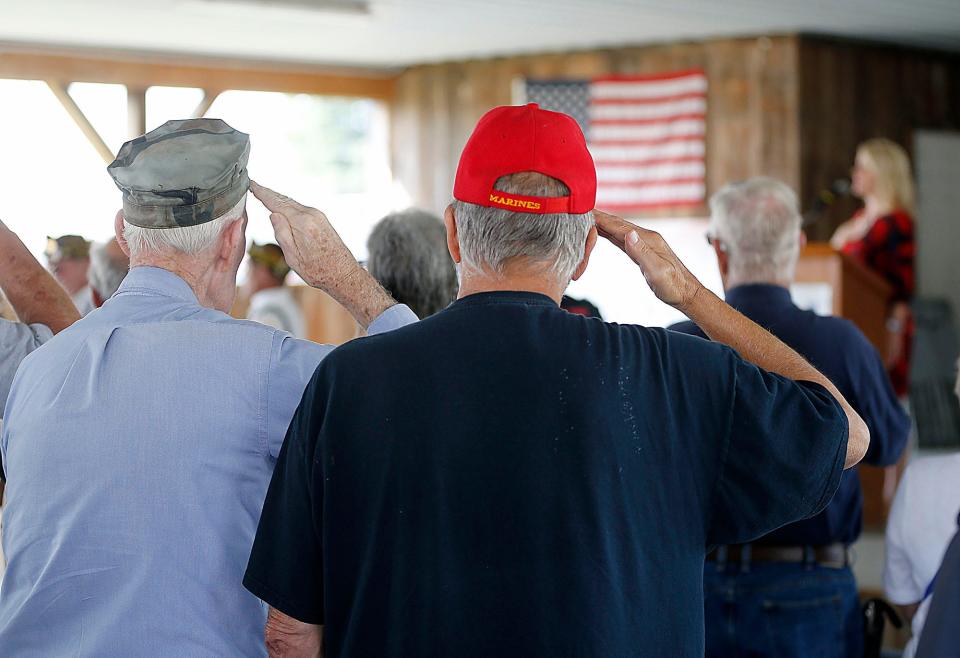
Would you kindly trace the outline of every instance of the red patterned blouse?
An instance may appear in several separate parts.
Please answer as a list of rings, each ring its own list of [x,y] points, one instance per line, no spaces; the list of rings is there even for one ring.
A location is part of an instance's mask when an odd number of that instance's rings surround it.
[[[910,214],[903,210],[898,209],[877,219],[865,236],[859,240],[848,242],[841,250],[882,276],[893,288],[890,303],[911,302],[914,293],[915,279],[915,252],[914,225]],[[907,393],[910,354],[913,334],[913,321],[911,316],[902,333],[904,343],[900,358],[890,367],[890,375],[895,390],[900,397]],[[864,211],[860,210],[853,218],[857,217]]]

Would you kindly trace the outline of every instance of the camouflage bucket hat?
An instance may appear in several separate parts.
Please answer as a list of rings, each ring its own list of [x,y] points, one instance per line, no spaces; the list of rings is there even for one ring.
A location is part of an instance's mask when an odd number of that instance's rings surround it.
[[[155,229],[189,227],[212,221],[225,214],[243,198],[249,186],[249,176],[246,168],[250,150],[249,136],[234,129],[220,119],[191,119],[169,121],[158,128],[124,144],[107,170],[123,194],[123,208],[125,220],[138,227]]]

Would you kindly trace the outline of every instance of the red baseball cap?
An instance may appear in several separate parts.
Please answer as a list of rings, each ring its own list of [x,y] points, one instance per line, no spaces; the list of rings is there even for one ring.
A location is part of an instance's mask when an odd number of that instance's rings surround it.
[[[587,147],[583,133],[574,119],[565,114],[544,110],[532,103],[525,106],[503,106],[492,109],[481,118],[462,152],[456,176],[453,196],[458,200],[483,206],[503,208],[513,211],[538,214],[559,213],[585,214],[595,206],[597,181],[595,165]],[[570,195],[563,197],[538,197],[514,195],[493,189],[495,182],[502,176],[522,172],[537,172],[561,181],[570,189]]]

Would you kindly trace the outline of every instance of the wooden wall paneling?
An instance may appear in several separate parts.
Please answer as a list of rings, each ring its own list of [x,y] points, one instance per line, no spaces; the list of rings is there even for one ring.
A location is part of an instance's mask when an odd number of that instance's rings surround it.
[[[418,151],[420,155],[417,165],[419,169],[418,176],[421,181],[419,203],[430,209],[433,199],[433,172],[435,167],[443,165],[434,161],[434,153],[432,148],[433,138],[432,129],[434,118],[434,106],[431,101],[432,95],[432,90],[435,80],[436,67],[425,67],[422,72],[417,91],[417,124]]]
[[[419,120],[417,96],[422,72],[412,71],[398,79],[395,100],[391,107],[390,116],[391,127],[390,134],[390,145],[392,169],[397,180],[402,182],[408,194],[414,200],[422,198],[421,157],[419,147]]]
[[[586,78],[608,74],[644,74],[703,67],[709,79],[706,157],[708,195],[730,181],[758,175],[774,175],[798,190],[803,205],[834,179],[848,174],[856,144],[871,135],[884,135],[906,142],[917,127],[957,128],[960,93],[958,57],[800,36],[777,36],[497,58],[412,67],[397,79],[393,123],[397,148],[406,152],[394,155],[397,177],[406,184],[416,202],[441,211],[449,197],[459,153],[478,118],[491,107],[512,103],[512,84],[517,77]],[[855,204],[846,199],[820,224],[811,228],[812,239],[826,239],[840,219],[849,215]],[[693,214],[706,215],[706,207],[699,207]]]
[[[797,115],[799,104],[799,93],[797,69],[798,55],[798,44],[795,38],[776,39],[759,39],[753,57],[757,82],[762,91],[756,98],[755,115],[760,125],[757,148],[757,157],[752,175],[762,174],[779,178],[796,190],[799,183],[799,171],[797,165],[800,148],[799,122]]]
[[[870,137],[881,136],[896,140],[912,153],[912,136],[916,129],[960,129],[960,55],[804,36],[800,40],[799,65],[800,103],[799,114],[800,136],[800,199],[805,205],[835,178],[849,175],[857,144]],[[822,221],[807,231],[813,240],[826,240],[841,222],[848,218],[859,204],[848,197],[826,213]]]
[[[513,102],[512,85],[517,78],[588,78],[608,74],[647,74],[694,68],[706,69],[710,81],[707,146],[707,178],[708,194],[726,182],[764,173],[773,173],[791,181],[797,180],[797,129],[790,117],[796,113],[795,37],[777,37],[769,39],[732,39],[701,43],[689,43],[498,58],[412,67],[397,79],[393,121],[395,149],[405,151],[394,154],[395,172],[418,204],[442,210],[449,198],[459,153],[479,117],[492,107]],[[693,214],[705,215],[706,207],[693,208]],[[408,155],[414,152],[422,154],[417,160]],[[655,215],[675,215],[677,211],[669,211]]]
[[[430,136],[429,140],[430,158],[433,165],[429,170],[431,194],[428,200],[430,209],[435,209],[440,205],[449,175],[447,164],[448,160],[450,125],[450,104],[447,100],[451,93],[450,82],[451,72],[455,66],[431,67],[431,82],[428,92],[432,118],[428,131]]]

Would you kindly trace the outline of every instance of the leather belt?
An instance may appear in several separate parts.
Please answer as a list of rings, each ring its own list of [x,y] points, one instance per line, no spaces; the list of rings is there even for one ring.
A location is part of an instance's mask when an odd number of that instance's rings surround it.
[[[718,562],[718,569],[727,563],[736,563],[747,569],[750,562],[776,562],[818,565],[839,568],[849,566],[850,562],[848,549],[844,544],[836,543],[822,546],[773,546],[749,544],[720,546],[707,555],[707,561]]]

